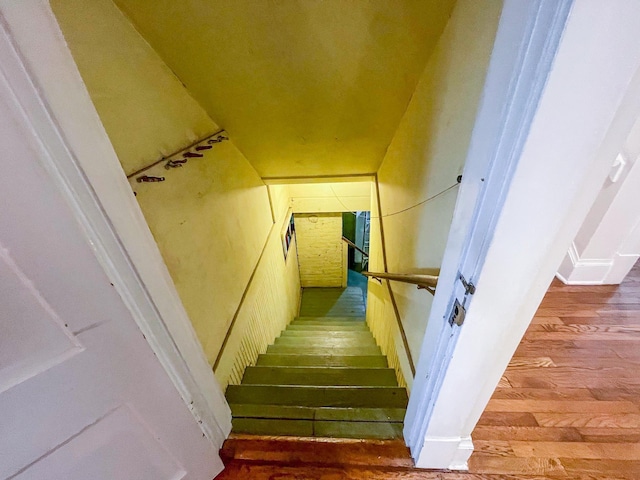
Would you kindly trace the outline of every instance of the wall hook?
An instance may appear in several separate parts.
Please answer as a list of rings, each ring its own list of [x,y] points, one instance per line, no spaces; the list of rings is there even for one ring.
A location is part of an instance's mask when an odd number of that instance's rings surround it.
[[[228,140],[228,137],[227,137],[223,135],[219,135],[215,138],[209,139],[207,143],[210,144],[220,143],[223,141]]]
[[[175,168],[182,167],[187,161],[186,159],[183,159],[179,160],[169,160],[165,165],[165,169],[169,170],[171,168]]]
[[[161,182],[165,181],[165,177],[150,176],[144,175],[143,176],[137,177],[136,180],[139,183],[160,182]]]

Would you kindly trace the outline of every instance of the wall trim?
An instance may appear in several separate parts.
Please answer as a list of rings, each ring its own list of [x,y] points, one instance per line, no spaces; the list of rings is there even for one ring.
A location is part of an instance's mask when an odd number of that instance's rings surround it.
[[[11,2],[0,4],[0,70],[37,142],[41,147],[42,164],[60,193],[65,198],[94,251],[106,274],[130,311],[138,326],[188,408],[215,449],[219,449],[231,428],[229,408],[211,370],[157,247],[70,54],[47,0],[31,0],[15,4]]]
[[[601,285],[606,283],[606,278],[614,263],[613,259],[596,259],[580,258],[575,242],[572,242],[564,259],[561,265],[556,273],[556,277],[565,284],[574,285]]]
[[[474,448],[471,436],[461,437],[429,437],[425,438],[424,446],[421,456],[418,460],[421,468],[434,469],[439,469],[446,468],[450,470],[460,471],[464,471],[468,470],[468,460],[473,452]],[[448,461],[448,467],[442,466]]]

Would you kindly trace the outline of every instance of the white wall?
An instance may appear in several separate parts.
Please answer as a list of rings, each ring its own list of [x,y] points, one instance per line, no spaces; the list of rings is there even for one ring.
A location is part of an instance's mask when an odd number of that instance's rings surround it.
[[[568,284],[620,284],[640,256],[640,162],[637,161],[640,156],[640,118],[632,130],[620,152],[611,161],[613,165],[609,175],[605,180],[600,192],[583,223],[557,273],[558,278]]]

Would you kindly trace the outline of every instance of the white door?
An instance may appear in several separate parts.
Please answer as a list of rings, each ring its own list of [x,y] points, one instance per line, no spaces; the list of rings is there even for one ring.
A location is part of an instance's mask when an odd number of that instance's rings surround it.
[[[142,334],[128,309],[105,273],[72,210],[41,160],[47,154],[24,114],[6,80],[7,70],[13,67],[5,62],[0,68],[0,465],[0,479],[111,480],[212,479],[223,467],[212,442],[206,437]],[[1,48],[8,47],[0,27]]]

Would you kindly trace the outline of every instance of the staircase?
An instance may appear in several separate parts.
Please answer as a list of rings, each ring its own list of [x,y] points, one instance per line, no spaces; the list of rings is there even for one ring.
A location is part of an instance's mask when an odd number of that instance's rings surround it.
[[[301,316],[296,318],[268,348],[266,353],[259,356],[256,366],[247,367],[241,385],[228,386],[226,394],[233,416],[233,432],[263,435],[288,435],[306,437],[371,438],[384,439],[402,438],[402,428],[407,402],[406,389],[398,387],[394,370],[388,367],[386,358],[381,352],[362,316]],[[309,296],[327,295],[321,290],[342,290],[342,295],[353,296],[355,290],[329,289],[305,289],[301,313],[317,313],[318,309]],[[338,313],[362,313],[365,309],[351,308],[342,297]],[[336,314],[329,309],[327,315]]]

